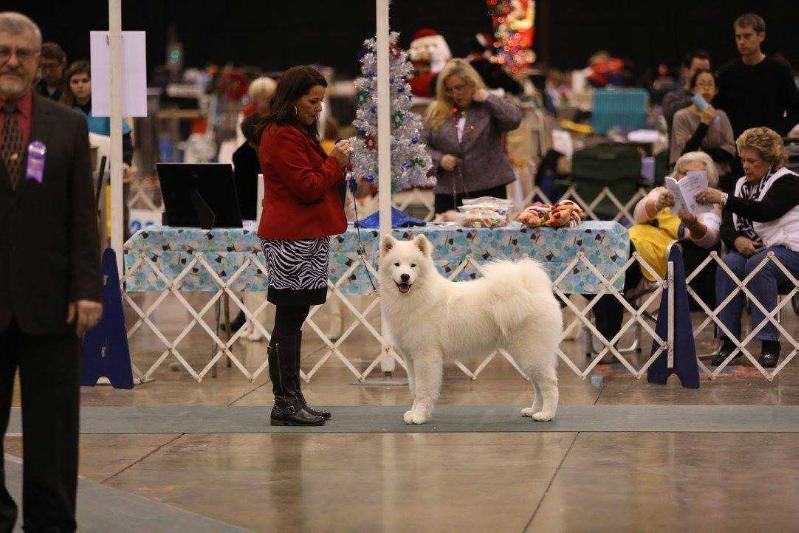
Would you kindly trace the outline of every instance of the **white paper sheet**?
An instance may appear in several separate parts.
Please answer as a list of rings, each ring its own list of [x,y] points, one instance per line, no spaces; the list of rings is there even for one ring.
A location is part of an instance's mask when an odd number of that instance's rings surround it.
[[[707,173],[703,171],[689,171],[683,178],[677,181],[671,176],[666,177],[664,186],[674,195],[675,204],[672,210],[676,215],[682,207],[695,215],[706,213],[712,211],[712,206],[706,206],[697,203],[695,199],[696,195],[708,187]]]
[[[146,36],[144,31],[125,31],[122,36],[123,48],[122,90],[123,94],[122,117],[147,117]],[[111,99],[111,49],[107,37],[109,32],[103,31],[91,31],[90,36],[91,70],[92,86],[92,115],[102,117],[110,117]]]

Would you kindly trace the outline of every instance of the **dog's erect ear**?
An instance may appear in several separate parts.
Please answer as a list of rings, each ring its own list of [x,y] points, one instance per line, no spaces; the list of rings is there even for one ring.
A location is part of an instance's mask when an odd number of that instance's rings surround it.
[[[382,239],[381,244],[381,256],[387,253],[394,247],[396,243],[396,239],[390,234],[386,234]]]
[[[431,254],[432,245],[425,235],[419,233],[413,240],[413,242],[418,249],[426,256],[430,256]]]

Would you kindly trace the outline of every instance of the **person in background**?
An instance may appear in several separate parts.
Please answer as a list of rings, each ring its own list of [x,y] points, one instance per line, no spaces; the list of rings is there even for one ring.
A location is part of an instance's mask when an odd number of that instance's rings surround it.
[[[67,70],[66,77],[67,87],[61,99],[61,103],[81,112],[86,116],[89,132],[110,137],[110,117],[95,117],[91,111],[92,107],[91,68],[89,61],[81,60],[72,63]],[[122,123],[123,135],[123,160],[125,164],[131,165],[134,151],[131,135],[132,129],[124,119]]]
[[[323,425],[331,416],[330,412],[316,410],[308,406],[300,388],[300,360],[303,324],[312,306],[326,302],[330,236],[344,233],[347,225],[339,187],[345,180],[345,169],[349,162],[350,147],[347,141],[338,142],[329,156],[325,153],[318,140],[318,122],[327,85],[325,78],[314,67],[296,66],[286,71],[280,79],[265,120],[260,142],[259,154],[264,180],[264,204],[258,231],[266,258],[268,271],[268,301],[276,306],[274,326],[268,349],[269,370],[275,401],[270,418],[272,425]]]
[[[325,119],[322,130],[324,131],[320,143],[327,154],[330,154],[335,146],[339,138],[340,126],[337,120],[329,114]]]
[[[264,115],[256,113],[245,118],[241,125],[241,132],[245,140],[232,155],[233,172],[240,212],[243,221],[256,221],[257,215],[258,176],[261,172],[258,155],[259,137],[259,131],[262,123],[265,119]],[[239,310],[236,316],[230,323],[231,332],[236,332],[243,327],[247,320],[243,311]],[[248,340],[259,340],[254,337],[250,339],[250,334],[258,330],[247,331]],[[222,324],[221,329],[227,329],[227,324]],[[245,298],[249,295],[245,293]]]
[[[257,184],[258,176],[261,172],[258,156],[259,137],[258,133],[265,116],[257,113],[248,116],[243,122],[240,129],[246,141],[233,153],[232,160],[234,167],[234,179],[236,186],[242,220],[257,220]]]
[[[257,113],[264,115],[268,112],[270,100],[274,94],[277,84],[272,78],[264,76],[256,79],[250,84],[247,92],[248,102],[242,109],[242,113],[246,117],[252,114]]]
[[[82,115],[34,92],[32,86],[39,60],[42,34],[34,22],[20,13],[4,12],[0,14],[0,215],[0,427],[5,437],[12,404],[16,404],[15,383],[19,384],[22,412],[23,484],[22,488],[24,531],[57,532],[76,531],[76,495],[78,482],[81,336],[99,322],[102,313],[98,223],[91,173],[87,124]],[[18,509],[6,485],[4,455],[0,452],[0,531],[15,531]],[[25,158],[43,157],[43,169],[24,165]]]
[[[475,70],[464,59],[452,59],[444,68],[439,75],[436,85],[436,99],[429,107],[425,116],[424,140],[433,161],[433,170],[438,178],[435,188],[435,212],[440,213],[457,208],[465,198],[474,198],[482,196],[507,198],[506,185],[516,180],[513,169],[502,145],[501,135],[520,126],[523,114],[522,110],[510,101],[489,93],[483,81]]]
[[[719,92],[716,98],[716,107],[724,110],[729,117],[735,136],[740,136],[747,128],[766,127],[785,137],[799,121],[799,92],[789,65],[784,61],[766,56],[760,48],[766,37],[766,26],[764,21],[759,15],[749,13],[739,17],[734,24],[735,40],[740,57],[723,66],[718,73]]]
[[[665,95],[679,87],[676,82],[667,64],[662,63],[657,66],[657,76],[651,84],[652,103],[656,105],[662,105],[662,101]],[[644,78],[648,77],[648,72]],[[642,85],[646,85],[645,81]]]
[[[250,84],[247,91],[247,104],[243,106],[237,118],[237,131],[236,142],[239,146],[247,142],[246,138],[242,133],[242,124],[247,117],[253,114],[266,115],[269,109],[269,102],[274,94],[276,86],[276,81],[269,77],[264,76],[255,79]]]
[[[36,87],[37,92],[43,96],[55,101],[59,101],[62,97],[65,87],[65,75],[64,71],[67,64],[67,56],[58,43],[46,42],[42,44],[39,67],[41,78]]]
[[[691,104],[692,93],[690,83],[695,74],[699,70],[710,70],[711,66],[710,57],[708,53],[703,50],[693,50],[687,54],[682,64],[681,79],[682,85],[676,89],[666,94],[663,98],[662,105],[663,113],[670,131],[671,131],[674,117],[678,111],[687,107]]]
[[[721,234],[731,251],[722,258],[724,262],[740,281],[760,268],[746,286],[768,313],[776,307],[779,291],[793,285],[782,269],[766,258],[771,252],[794,277],[799,276],[799,175],[785,168],[787,157],[781,136],[769,128],[760,127],[747,130],[735,141],[745,174],[738,180],[732,195],[710,187],[697,195],[697,202],[704,204],[715,204],[723,207],[724,217]],[[761,353],[757,361],[765,368],[772,368],[777,365],[781,349],[777,327],[769,321],[754,337],[761,342]],[[719,317],[730,333],[741,340],[741,319],[746,297],[743,292],[739,292],[722,308]],[[737,289],[737,283],[722,268],[716,271],[716,298],[720,305]],[[714,366],[722,364],[737,349],[724,330],[719,330],[720,348],[711,361]],[[751,306],[751,320],[753,330],[765,320],[765,313],[754,302]],[[735,357],[742,355],[739,350]]]
[[[625,66],[623,60],[612,56],[605,50],[601,50],[593,54],[589,59],[589,65],[584,71],[586,75],[586,79],[592,87],[601,88],[608,86],[624,87],[625,83]]]
[[[467,40],[466,46],[468,50],[468,55],[466,59],[479,75],[489,89],[502,89],[507,93],[516,96],[523,94],[523,86],[504,70],[500,64],[492,62],[490,59],[493,46],[493,39],[488,33],[480,33]]]
[[[550,67],[546,72],[543,92],[544,102],[544,107],[554,116],[558,116],[559,112],[569,101],[571,97],[571,87],[568,73]]]
[[[674,196],[664,187],[656,187],[637,203],[634,212],[635,223],[629,230],[631,247],[630,255],[637,251],[649,267],[661,278],[666,278],[667,259],[669,247],[675,240],[686,241],[704,249],[713,248],[719,242],[721,213],[718,209],[697,216],[685,210],[676,213],[672,211]],[[602,296],[594,308],[597,328],[609,341],[620,331],[623,315],[622,303],[613,295]],[[692,171],[707,172],[708,183],[715,187],[718,179],[716,168],[708,154],[701,152],[690,152],[681,156],[676,163],[673,177],[678,181]],[[625,291],[628,295],[642,289],[642,278],[650,282],[655,280],[651,273],[636,261],[625,273]],[[613,358],[609,358],[604,362],[610,362]]]
[[[720,188],[728,192],[732,190],[731,170],[736,156],[734,139],[731,125],[725,112],[714,108],[711,104],[717,92],[715,76],[708,70],[697,70],[689,82],[691,93],[702,97],[707,104],[707,108],[701,111],[696,103],[691,103],[688,107],[677,112],[674,117],[670,145],[670,163],[674,164],[680,156],[686,153],[700,150],[710,154],[717,168]]]

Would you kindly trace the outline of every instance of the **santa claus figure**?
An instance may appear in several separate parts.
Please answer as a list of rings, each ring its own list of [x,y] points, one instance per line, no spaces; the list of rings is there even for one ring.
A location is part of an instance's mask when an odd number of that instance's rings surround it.
[[[421,97],[433,97],[435,90],[435,80],[437,75],[452,57],[449,47],[445,39],[435,30],[428,28],[424,28],[417,31],[414,35],[410,45],[409,55],[414,67],[414,75],[409,81],[413,95]]]

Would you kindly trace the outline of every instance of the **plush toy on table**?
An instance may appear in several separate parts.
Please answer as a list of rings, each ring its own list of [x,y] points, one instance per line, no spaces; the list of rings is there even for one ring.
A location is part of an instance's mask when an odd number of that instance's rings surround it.
[[[411,91],[414,96],[434,98],[436,78],[438,74],[452,57],[449,47],[445,39],[436,31],[430,28],[422,28],[415,33],[410,44],[409,56],[414,68],[414,76],[408,80],[411,87]]]
[[[540,202],[536,202],[528,207],[517,216],[517,221],[518,221],[529,227],[540,227],[546,224],[549,218],[551,208],[549,204],[544,204]]]
[[[570,200],[563,200],[553,205],[537,202],[527,208],[516,217],[518,221],[529,227],[540,227],[544,226],[556,228],[568,226],[569,227],[574,227],[578,226],[585,216],[584,210],[577,204]]]

